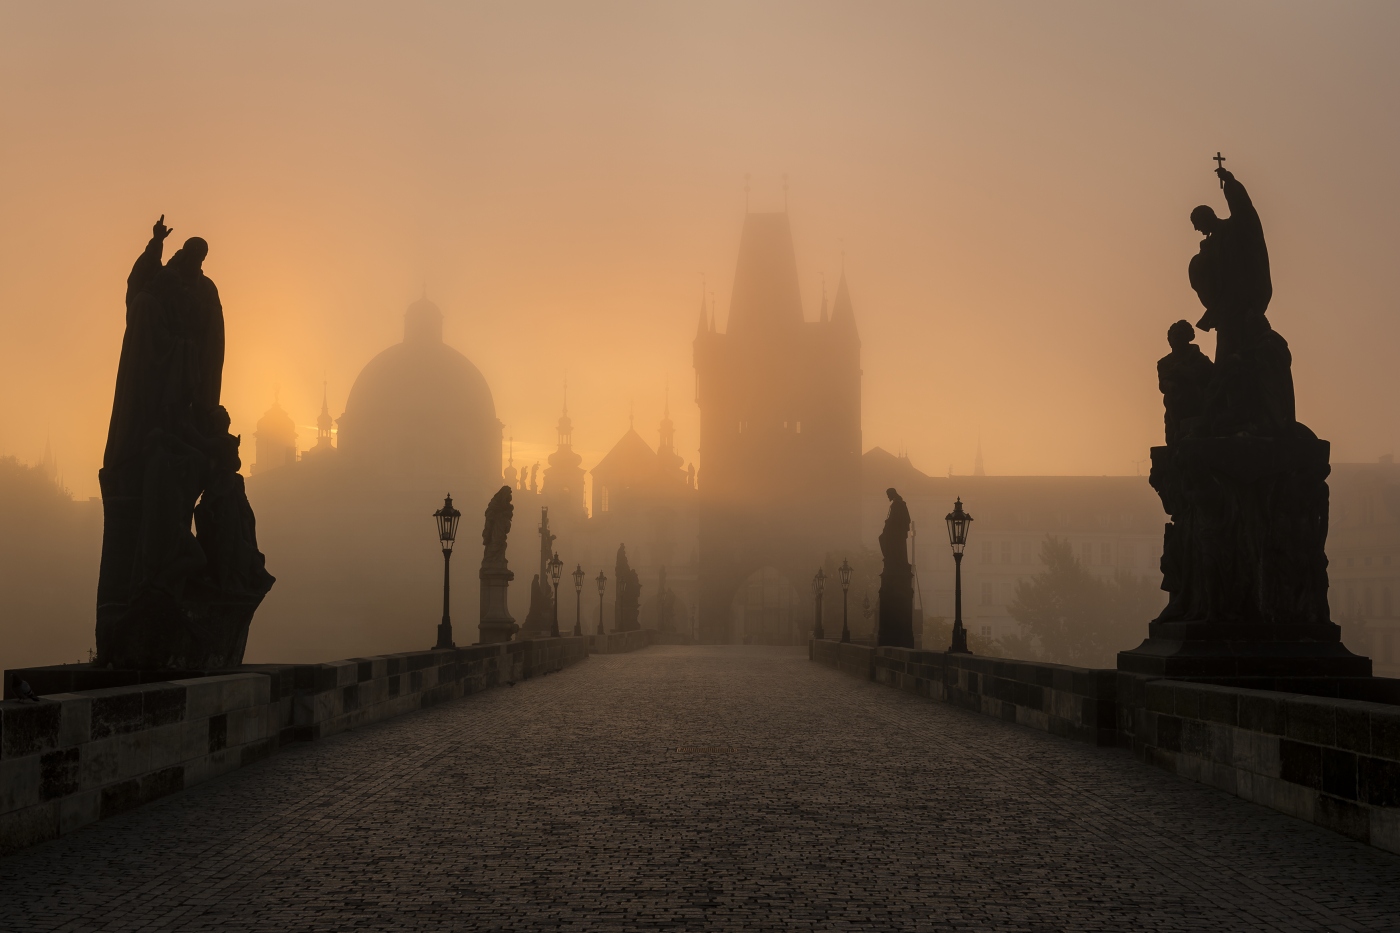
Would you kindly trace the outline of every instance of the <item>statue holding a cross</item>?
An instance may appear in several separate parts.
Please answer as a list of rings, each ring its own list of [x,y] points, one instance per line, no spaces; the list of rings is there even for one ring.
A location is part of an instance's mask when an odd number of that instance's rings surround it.
[[[1230,214],[1223,219],[1208,205],[1197,206],[1189,215],[1194,228],[1205,236],[1189,265],[1189,280],[1206,311],[1196,326],[1217,333],[1216,376],[1208,406],[1215,435],[1243,433],[1272,436],[1293,433],[1295,413],[1290,354],[1286,340],[1272,329],[1265,315],[1272,296],[1269,258],[1260,217],[1243,185],[1223,165],[1224,157],[1218,152],[1216,169]]]

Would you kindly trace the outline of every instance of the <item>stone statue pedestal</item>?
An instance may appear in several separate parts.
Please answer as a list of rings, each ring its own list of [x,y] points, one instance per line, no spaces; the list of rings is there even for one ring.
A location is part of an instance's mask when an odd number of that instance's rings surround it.
[[[1149,636],[1138,648],[1118,653],[1118,670],[1148,675],[1209,678],[1371,676],[1371,660],[1350,653],[1341,643],[1339,627],[1330,620],[1327,598],[1327,559],[1324,552],[1328,518],[1329,444],[1299,425],[1294,437],[1187,437],[1169,446],[1152,448],[1151,480],[1172,520],[1166,529],[1162,562],[1163,588],[1172,595],[1167,607],[1149,627]]]
[[[502,563],[498,565],[484,563],[479,573],[480,583],[480,601],[479,644],[509,642],[520,628],[509,613],[507,600],[509,583],[514,579],[514,574]]]

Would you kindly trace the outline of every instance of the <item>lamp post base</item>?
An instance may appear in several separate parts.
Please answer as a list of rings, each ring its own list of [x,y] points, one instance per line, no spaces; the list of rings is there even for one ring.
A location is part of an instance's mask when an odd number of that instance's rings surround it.
[[[965,628],[960,620],[954,622],[952,637],[952,641],[946,653],[961,653],[972,654],[967,646],[967,633]]]
[[[439,623],[437,630],[437,643],[432,650],[448,650],[457,648],[452,638],[452,632],[450,622]]]

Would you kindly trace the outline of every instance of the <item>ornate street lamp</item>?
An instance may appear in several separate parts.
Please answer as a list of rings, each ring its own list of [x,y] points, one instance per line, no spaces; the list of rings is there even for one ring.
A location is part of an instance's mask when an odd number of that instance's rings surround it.
[[[553,591],[553,615],[551,637],[558,638],[560,634],[558,620],[558,614],[559,586],[563,564],[556,551],[548,565]]]
[[[961,562],[968,536],[972,516],[964,511],[960,498],[956,499],[954,511],[945,516],[955,561],[955,617],[949,653],[969,653],[966,631],[963,625],[961,614]]]
[[[843,626],[841,638],[842,643],[850,643],[850,634],[848,624],[848,595],[853,569],[844,557],[842,564],[838,569],[843,595]]]
[[[599,618],[597,635],[605,635],[603,609],[603,602],[607,579],[603,571],[601,569],[596,579],[599,597]]]
[[[819,640],[824,638],[822,622],[822,613],[825,578],[824,569],[819,568],[811,583],[815,600],[815,618],[813,634],[813,638]]]
[[[455,647],[452,637],[449,609],[450,599],[450,559],[461,514],[459,510],[454,508],[450,494],[445,497],[444,506],[434,513],[444,560],[443,610],[441,622],[438,627],[438,634],[435,649],[451,649]]]
[[[581,592],[585,578],[585,574],[580,563],[572,574],[574,585],[576,592],[576,619],[573,634],[576,638],[582,636],[581,623]]]

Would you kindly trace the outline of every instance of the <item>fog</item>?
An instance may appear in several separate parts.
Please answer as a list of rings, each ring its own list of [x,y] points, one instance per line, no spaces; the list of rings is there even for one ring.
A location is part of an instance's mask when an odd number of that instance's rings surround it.
[[[677,455],[704,471],[691,349],[703,294],[725,329],[745,210],[789,213],[805,319],[813,321],[845,271],[860,332],[862,445],[900,452],[927,474],[971,473],[979,446],[989,474],[1134,476],[1163,429],[1155,369],[1169,322],[1200,314],[1185,271],[1198,239],[1186,216],[1198,202],[1225,208],[1211,170],[1218,149],[1260,206],[1273,264],[1272,322],[1292,347],[1299,419],[1333,443],[1333,462],[1374,460],[1400,446],[1396,246],[1400,244],[1400,77],[1393,60],[1400,10],[1388,3],[964,4],[896,3],[91,3],[0,5],[0,455],[38,465],[48,444],[61,481],[77,501],[62,520],[90,524],[122,335],[125,278],[157,218],[212,245],[204,269],[220,288],[228,336],[222,395],[250,467],[255,424],[277,398],[309,448],[323,396],[337,419],[364,364],[403,337],[405,307],[425,293],[443,312],[443,339],[481,370],[519,467],[553,453],[566,380],[574,448],[589,471],[633,425],[654,449],[668,389]],[[87,540],[71,547],[65,601],[43,601],[9,575],[0,628],[0,663],[76,660],[90,644],[92,619],[70,593],[93,592],[97,553]],[[310,623],[267,548],[279,585],[267,602],[266,631]],[[421,602],[409,611],[434,620],[438,572],[427,503]],[[427,629],[400,639],[372,633],[345,644],[346,653],[426,646]],[[67,540],[56,528],[9,523],[10,541]],[[462,535],[476,546],[481,504],[473,502]],[[539,513],[518,520],[528,539]],[[595,547],[599,565],[619,542]]]

